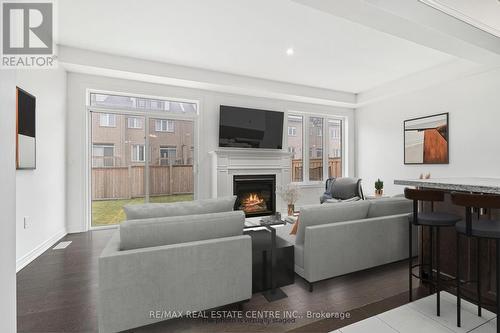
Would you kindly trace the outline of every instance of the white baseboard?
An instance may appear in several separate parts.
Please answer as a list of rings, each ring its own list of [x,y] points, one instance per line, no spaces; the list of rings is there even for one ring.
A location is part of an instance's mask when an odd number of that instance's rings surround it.
[[[44,252],[51,247],[62,238],[67,235],[66,230],[62,230],[54,235],[32,250],[22,257],[16,260],[16,272],[18,272],[34,260]]]

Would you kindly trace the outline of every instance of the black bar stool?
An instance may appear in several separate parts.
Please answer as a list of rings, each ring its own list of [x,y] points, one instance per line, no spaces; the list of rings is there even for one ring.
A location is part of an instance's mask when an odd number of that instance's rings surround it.
[[[464,235],[469,238],[477,238],[477,256],[476,261],[477,277],[477,281],[467,281],[463,283],[476,282],[477,290],[478,316],[481,316],[481,286],[480,282],[481,278],[480,263],[480,239],[494,239],[496,242],[496,291],[497,313],[497,333],[500,333],[500,322],[498,318],[500,306],[500,221],[495,220],[481,219],[472,222],[472,214],[474,208],[495,209],[500,209],[500,195],[489,195],[462,193],[454,192],[452,195],[452,200],[454,204],[465,207],[465,221],[461,221],[456,224],[457,238],[456,248],[457,258],[456,279],[457,277],[457,326],[461,327],[461,299],[460,288],[461,284],[460,277],[460,265],[459,252],[460,248],[459,239],[459,235]]]
[[[437,316],[440,316],[440,301],[441,281],[440,270],[440,228],[445,227],[454,227],[457,222],[461,220],[461,216],[442,212],[433,212],[433,202],[440,202],[444,201],[444,192],[435,190],[405,188],[405,197],[413,201],[413,214],[409,216],[409,301],[412,302],[412,278],[415,277],[422,281],[430,283],[436,290],[436,294]],[[429,228],[430,236],[429,248],[430,260],[430,264],[424,264],[423,257],[423,246],[420,247],[421,255],[421,264],[412,265],[413,253],[413,242],[412,225]],[[434,228],[436,232],[436,279],[433,278],[433,252],[432,252],[434,236],[433,235]],[[418,206],[419,201],[432,203],[432,212],[418,212]],[[413,269],[417,267],[421,268],[425,266],[429,266],[429,278],[424,278],[421,274],[417,275],[413,273]]]

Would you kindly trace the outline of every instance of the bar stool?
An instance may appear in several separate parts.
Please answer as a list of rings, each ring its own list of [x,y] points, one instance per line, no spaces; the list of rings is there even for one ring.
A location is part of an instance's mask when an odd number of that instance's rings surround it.
[[[475,194],[452,192],[452,202],[456,205],[465,207],[465,221],[461,221],[456,224],[457,238],[456,248],[457,260],[456,276],[457,280],[457,326],[461,327],[461,297],[460,288],[461,284],[460,277],[460,264],[459,253],[460,249],[459,236],[464,235],[469,238],[477,238],[477,256],[476,261],[477,277],[477,281],[467,281],[463,283],[476,282],[477,290],[478,316],[481,316],[481,286],[480,282],[481,278],[480,271],[480,239],[491,239],[496,241],[496,286],[497,318],[500,310],[500,221],[496,220],[480,219],[472,222],[472,213],[474,208],[493,209],[500,209],[500,195],[489,195]],[[500,321],[497,319],[497,333],[500,333]]]
[[[427,282],[436,287],[436,296],[437,316],[440,316],[440,293],[441,289],[440,264],[440,229],[444,227],[454,227],[457,222],[461,220],[461,216],[442,212],[433,212],[433,202],[440,202],[444,201],[444,192],[435,190],[405,188],[405,197],[413,201],[413,214],[409,216],[409,301],[412,302],[412,278],[415,277],[422,281]],[[413,242],[412,225],[423,227],[428,227],[430,232],[430,240],[429,244],[430,264],[424,264],[423,259],[423,244],[420,249],[421,253],[421,264],[412,265],[413,253]],[[432,251],[434,238],[433,235],[434,228],[436,231],[436,279],[433,278],[433,255]],[[432,208],[432,212],[418,212],[418,206],[419,201],[426,202],[431,202]],[[421,274],[417,275],[413,273],[413,269],[417,267],[421,268],[425,266],[429,266],[429,278],[424,278]]]

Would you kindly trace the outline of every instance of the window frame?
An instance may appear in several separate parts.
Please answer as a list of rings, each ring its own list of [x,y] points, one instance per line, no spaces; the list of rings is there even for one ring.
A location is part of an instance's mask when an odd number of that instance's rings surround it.
[[[110,113],[100,113],[99,118],[99,126],[102,127],[111,128],[115,128],[117,127],[116,118],[116,114]],[[107,119],[106,124],[103,124],[103,119]],[[114,119],[113,123],[112,125],[110,119]]]
[[[136,163],[145,163],[146,159],[146,155],[145,144],[131,144],[131,162]],[[143,154],[143,160],[141,160],[139,159],[140,155],[140,149],[137,150],[137,154],[135,154],[134,149],[136,147],[142,147],[142,152],[143,150],[142,156]]]
[[[165,165],[160,163],[165,158],[162,158],[162,151],[174,151],[175,155],[175,160],[177,157],[177,147],[175,146],[160,146],[159,149],[159,155],[160,165]],[[166,165],[175,165],[175,163],[167,163]],[[168,156],[169,154],[167,152],[167,161],[169,162],[169,158]]]
[[[329,134],[328,125],[328,121],[331,120],[340,121],[340,129],[339,137],[341,144],[339,151],[342,165],[342,177],[348,176],[347,163],[347,133],[346,128],[348,121],[347,117],[336,115],[330,115],[323,113],[315,113],[292,110],[287,110],[286,117],[291,116],[295,116],[302,117],[302,129],[303,133],[302,142],[302,158],[303,162],[302,175],[302,182],[293,182],[291,183],[301,186],[323,186],[325,181],[329,178],[328,169],[328,163],[330,143],[329,140],[331,136],[327,135],[321,135],[323,152],[322,156],[323,164],[323,180],[319,181],[311,181],[309,178],[309,170],[311,154],[309,144],[311,135],[316,133],[310,133],[309,122],[311,117],[318,117],[323,118],[323,124],[321,128],[321,134],[327,133]],[[286,135],[286,146],[287,152],[289,147],[288,142],[288,135]]]
[[[296,184],[301,184],[305,183],[304,178],[304,152],[305,148],[304,146],[305,140],[304,135],[305,137],[304,124],[305,118],[304,114],[297,112],[287,112],[285,116],[287,128],[291,127],[295,127],[295,134],[291,137],[297,137],[297,126],[288,126],[290,116],[291,117],[300,118],[300,123],[302,140],[301,141],[302,146],[300,147],[302,152],[301,156],[302,160],[302,180],[298,182],[294,182],[292,178],[291,183]],[[286,149],[289,154],[295,155],[296,150],[290,151],[290,146],[288,140],[290,136],[288,132],[285,135]],[[289,177],[293,178],[293,170],[290,170],[291,176]]]
[[[131,117],[127,117],[127,128],[130,129],[142,129],[143,127],[143,125],[144,119],[140,117],[136,117],[130,116]],[[130,126],[131,123],[129,122],[132,120],[134,120],[134,125],[138,123],[136,122],[139,121],[139,126]]]
[[[307,159],[305,159],[307,166],[307,182],[312,183],[320,183],[324,182],[328,178],[325,178],[325,166],[328,165],[328,161],[324,155],[325,147],[326,143],[322,133],[328,120],[325,116],[309,114],[307,118],[307,123],[303,126],[305,126],[305,131],[308,133],[306,150],[308,154]],[[310,175],[311,163],[311,159],[321,159],[322,165],[322,171],[320,180],[311,180]],[[311,118],[316,118],[321,119],[321,126],[311,128]],[[311,145],[311,140],[314,138],[320,138],[321,148],[315,147],[315,150]],[[318,151],[321,151],[321,156],[317,156]],[[304,167],[305,170],[305,164]]]
[[[155,130],[156,132],[169,133],[175,133],[175,121],[170,119],[154,119],[155,121]],[[163,121],[166,125],[164,130],[163,128]],[[169,128],[169,124],[171,124],[171,131]],[[158,123],[162,124],[158,127]]]
[[[103,110],[117,110],[129,112],[137,112],[141,113],[145,112],[162,114],[162,116],[168,115],[174,117],[196,118],[200,113],[200,101],[191,99],[159,96],[138,94],[133,93],[103,90],[93,89],[87,89],[87,97],[86,104],[88,108]],[[92,95],[105,95],[119,97],[135,98],[135,106],[105,105],[93,104]],[[179,103],[179,106],[182,110],[182,112],[171,112],[171,103]],[[194,112],[185,112],[185,106],[187,104],[193,105]],[[153,101],[162,108],[151,108],[151,103]],[[143,105],[138,105],[143,103]]]
[[[91,154],[92,160],[92,167],[97,168],[115,167],[115,145],[113,144],[107,144],[93,143],[91,148],[92,150]],[[107,148],[111,148],[113,152],[112,157],[112,165],[110,166],[105,165],[105,157],[109,157],[104,154],[104,150]],[[94,166],[94,158],[96,157],[102,157],[103,159],[103,165],[102,167],[98,166]],[[94,150],[97,148],[102,148],[103,150],[103,154],[102,156],[98,156],[94,154]]]

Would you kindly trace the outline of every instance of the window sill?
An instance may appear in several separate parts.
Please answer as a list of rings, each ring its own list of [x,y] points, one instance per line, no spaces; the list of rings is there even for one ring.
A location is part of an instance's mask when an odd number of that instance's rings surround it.
[[[320,181],[316,182],[291,182],[291,184],[296,186],[300,188],[323,188],[325,185],[324,181]]]

